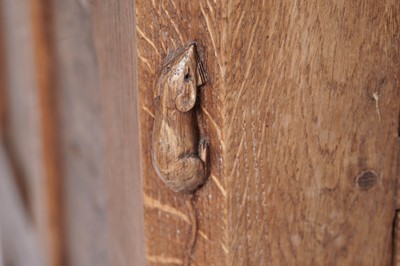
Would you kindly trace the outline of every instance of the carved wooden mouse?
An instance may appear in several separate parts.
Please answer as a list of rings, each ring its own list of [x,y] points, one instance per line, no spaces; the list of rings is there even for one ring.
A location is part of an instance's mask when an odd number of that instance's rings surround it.
[[[196,43],[194,42],[170,54],[165,61],[162,72],[157,82],[155,94],[156,104],[155,118],[153,127],[152,140],[152,157],[153,165],[158,175],[168,187],[177,192],[191,192],[195,190],[203,183],[206,178],[207,172],[207,165],[208,144],[204,139],[200,140],[195,107],[197,96],[197,89],[206,82],[205,76],[196,49]]]

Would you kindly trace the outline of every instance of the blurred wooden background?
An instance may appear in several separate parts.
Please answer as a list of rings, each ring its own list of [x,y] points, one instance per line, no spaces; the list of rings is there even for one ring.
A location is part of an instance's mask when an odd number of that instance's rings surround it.
[[[2,260],[7,265],[144,265],[143,208],[139,175],[139,151],[136,94],[134,5],[129,1],[99,1],[93,4],[89,1],[39,0],[1,0],[0,80],[1,140],[0,193]]]

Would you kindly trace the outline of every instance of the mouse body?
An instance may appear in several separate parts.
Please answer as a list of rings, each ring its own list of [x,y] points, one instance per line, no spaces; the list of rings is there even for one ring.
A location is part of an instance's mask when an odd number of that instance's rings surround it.
[[[170,54],[165,61],[162,71],[156,85],[155,96],[156,107],[152,135],[152,162],[157,174],[169,188],[177,192],[191,192],[195,190],[205,181],[207,173],[207,165],[208,144],[205,139],[200,140],[197,118],[195,107],[197,98],[198,87],[205,83],[204,73],[198,58],[196,47],[196,43],[192,43]]]

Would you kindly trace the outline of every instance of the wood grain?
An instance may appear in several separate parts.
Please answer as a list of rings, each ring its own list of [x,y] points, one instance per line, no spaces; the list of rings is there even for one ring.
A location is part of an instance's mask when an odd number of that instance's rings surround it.
[[[392,1],[317,1],[231,1],[222,3],[209,0],[187,3],[172,1],[153,2],[136,0],[142,153],[143,183],[145,210],[147,259],[148,265],[181,264],[185,255],[185,243],[190,234],[190,224],[184,196],[169,191],[158,179],[151,165],[150,154],[150,134],[154,111],[152,99],[155,76],[168,52],[197,38],[211,80],[201,92],[202,134],[209,137],[211,154],[211,175],[208,181],[196,194],[196,210],[198,223],[197,240],[192,256],[193,265],[211,264],[222,265],[390,265],[392,253],[392,225],[395,213],[395,184],[397,176],[398,150],[398,124],[400,105],[399,82],[399,18],[400,4]],[[377,175],[364,175],[368,169]]]

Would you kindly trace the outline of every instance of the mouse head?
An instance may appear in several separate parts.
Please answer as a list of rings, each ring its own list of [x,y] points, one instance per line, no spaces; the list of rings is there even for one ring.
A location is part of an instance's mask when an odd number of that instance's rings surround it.
[[[197,88],[206,82],[205,74],[200,60],[197,53],[195,41],[194,42],[172,53],[166,58],[155,94],[155,98],[160,97],[167,101],[172,101],[177,109],[181,112],[186,112],[192,109],[196,103],[197,93]]]

